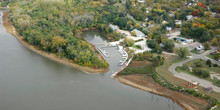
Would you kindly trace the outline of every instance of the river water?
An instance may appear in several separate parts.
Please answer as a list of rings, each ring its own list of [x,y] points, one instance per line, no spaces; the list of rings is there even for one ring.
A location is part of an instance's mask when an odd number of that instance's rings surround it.
[[[6,32],[2,24],[2,11],[0,11],[1,15],[0,20],[1,21],[0,28],[0,110],[182,110],[182,108],[171,100],[167,98],[151,94],[152,93],[145,92],[120,83],[118,81],[111,78],[111,74],[121,68],[117,65],[120,60],[120,55],[115,48],[106,48],[110,58],[105,59],[110,63],[110,71],[104,74],[88,74],[68,66],[56,62],[46,58],[31,51],[26,48],[16,40],[16,38]],[[97,32],[87,32],[86,39],[92,42],[102,40]]]

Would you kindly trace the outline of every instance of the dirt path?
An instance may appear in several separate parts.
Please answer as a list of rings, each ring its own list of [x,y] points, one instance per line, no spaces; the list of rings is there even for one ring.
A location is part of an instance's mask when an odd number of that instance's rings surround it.
[[[78,69],[86,72],[93,73],[104,73],[108,71],[109,69],[110,68],[104,69],[96,69],[89,67],[81,66],[77,64],[73,63],[73,61],[69,60],[66,58],[59,58],[57,55],[50,53],[45,52],[40,50],[36,47],[28,44],[28,43],[24,41],[22,36],[21,36],[17,33],[15,28],[9,20],[8,21],[7,14],[9,13],[5,12],[4,11],[3,18],[3,24],[7,32],[11,34],[15,37],[16,37],[17,40],[27,48],[43,56],[58,62],[64,64]]]
[[[170,98],[183,107],[184,109],[189,110],[204,110],[208,107],[210,106],[207,101],[195,97],[190,95],[186,95],[177,91],[173,91],[167,88],[163,87],[154,81],[152,78],[145,75],[135,74],[137,75],[130,75],[120,76],[116,78],[116,79],[122,83],[126,84],[139,89],[156,94]]]

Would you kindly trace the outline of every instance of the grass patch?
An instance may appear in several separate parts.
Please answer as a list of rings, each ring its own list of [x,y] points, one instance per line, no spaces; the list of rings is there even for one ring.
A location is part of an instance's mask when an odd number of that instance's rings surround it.
[[[220,67],[218,66],[219,67],[214,67],[212,63],[212,67],[208,67],[210,66],[206,65],[206,61],[199,59],[195,59],[197,60],[193,60],[191,61],[186,63],[187,66],[190,67],[194,67],[194,63],[197,62],[201,62],[202,64],[202,68],[204,68],[209,69],[209,70],[214,72],[220,74]]]
[[[142,49],[140,45],[134,45],[133,47],[140,50]]]
[[[216,86],[220,87],[220,80],[219,80],[216,78],[212,79],[214,80],[213,84]]]
[[[214,55],[209,54],[205,56],[208,57],[210,57],[208,58],[214,59]]]
[[[161,66],[156,68],[156,72],[165,80],[166,80],[171,83],[181,86],[187,81],[180,79],[179,79],[173,76],[173,75],[169,70],[169,68],[172,64],[177,63],[183,60],[186,60],[184,59],[180,59],[176,56],[162,54],[164,55],[161,56],[165,57],[164,65]]]
[[[154,67],[150,65],[146,65],[145,67],[133,67],[129,66],[127,67],[118,74],[123,75],[138,74],[153,74],[155,71],[155,67]]]

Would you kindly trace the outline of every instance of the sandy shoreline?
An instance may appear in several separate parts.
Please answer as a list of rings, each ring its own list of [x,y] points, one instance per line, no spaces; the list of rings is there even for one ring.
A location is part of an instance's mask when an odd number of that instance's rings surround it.
[[[164,92],[160,90],[158,90],[157,85],[155,88],[155,86],[150,80],[149,83],[151,84],[147,85],[143,85],[138,83],[134,81],[129,79],[129,74],[128,77],[120,76],[118,76],[114,79],[116,79],[120,82],[122,83],[133,87],[139,89],[155,94],[166,97],[171,99],[183,108],[183,109],[188,110],[201,110],[205,109],[203,108],[208,106],[204,104],[205,106],[200,108],[201,107],[196,106],[192,104],[191,103],[191,106],[189,102],[187,102],[187,98],[191,98],[194,96],[187,96],[185,100],[180,99],[183,98],[184,94],[183,93],[179,93],[179,94],[183,94],[179,97],[175,97],[175,95],[167,94],[167,92]],[[196,99],[200,101],[204,102],[206,102],[198,98],[196,98]],[[170,90],[169,93],[172,92],[176,92],[178,91],[174,91]],[[135,77],[133,76],[131,75],[131,77]],[[148,86],[150,85],[153,87]],[[195,96],[193,100],[192,98],[193,101],[195,98]]]
[[[96,69],[89,67],[81,66],[77,64],[73,63],[73,61],[69,60],[66,58],[59,58],[57,55],[50,53],[45,52],[40,50],[36,47],[31,45],[24,41],[22,36],[21,36],[17,33],[15,28],[12,24],[10,20],[8,20],[7,15],[9,13],[5,12],[4,11],[3,18],[3,24],[7,32],[11,34],[24,46],[32,51],[37,53],[43,56],[58,62],[64,64],[78,69],[82,71],[84,71],[88,73],[104,73],[108,71],[109,70],[109,66],[107,69]]]

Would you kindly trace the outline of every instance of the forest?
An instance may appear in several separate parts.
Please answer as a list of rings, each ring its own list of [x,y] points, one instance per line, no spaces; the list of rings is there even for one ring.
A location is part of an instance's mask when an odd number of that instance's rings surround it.
[[[106,4],[110,4],[106,1],[107,2],[88,0],[34,0],[15,0],[10,2],[10,7],[9,18],[13,23],[19,33],[29,44],[33,45],[46,52],[56,54],[61,57],[65,57],[82,66],[87,66],[95,68],[107,68],[108,64],[105,60],[101,59],[94,47],[85,41],[79,34],[83,29],[90,28],[96,28],[107,34],[109,36],[122,37],[116,33],[112,33],[112,31],[108,24],[115,19],[120,15],[123,16],[123,13],[117,11],[117,9],[110,5],[103,5]]]

